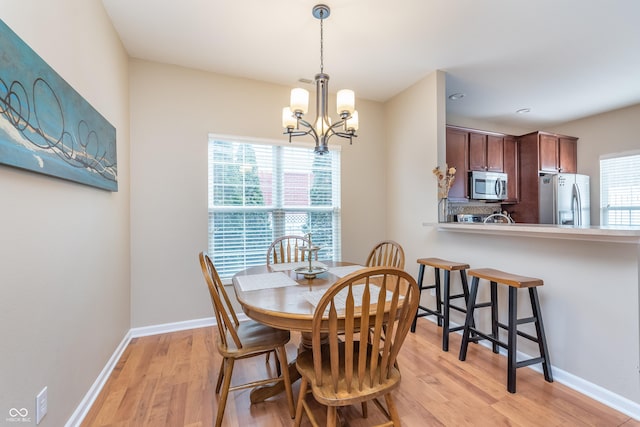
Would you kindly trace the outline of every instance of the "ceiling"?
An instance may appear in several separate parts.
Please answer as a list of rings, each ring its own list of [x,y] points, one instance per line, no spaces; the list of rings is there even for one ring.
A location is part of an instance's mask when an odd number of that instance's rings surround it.
[[[356,92],[356,108],[358,98],[384,102],[436,70],[447,72],[447,94],[464,93],[464,98],[454,101],[447,99],[447,114],[514,127],[540,129],[586,116],[640,103],[640,0],[397,0],[327,0],[332,15],[324,21],[324,71],[331,76],[330,91],[348,87]],[[311,9],[319,1],[311,0],[102,0],[105,7],[129,55],[138,58],[295,87],[301,78],[312,80],[320,70],[320,21],[312,16]],[[528,114],[516,114],[522,107],[531,109]]]

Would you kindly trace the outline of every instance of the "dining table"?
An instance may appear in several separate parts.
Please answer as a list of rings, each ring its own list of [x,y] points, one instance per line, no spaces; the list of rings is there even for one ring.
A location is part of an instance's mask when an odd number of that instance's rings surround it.
[[[272,327],[301,333],[300,352],[311,347],[312,322],[315,306],[324,293],[341,278],[365,267],[355,263],[336,261],[313,261],[313,269],[327,270],[310,278],[295,270],[304,270],[308,265],[307,261],[264,265],[250,267],[235,274],[232,279],[233,286],[237,300],[246,316],[254,320]],[[270,386],[263,386],[253,389],[250,396],[252,403],[261,402],[283,391],[285,386],[280,382]],[[289,364],[291,381],[295,381],[301,377],[296,369],[294,360]]]

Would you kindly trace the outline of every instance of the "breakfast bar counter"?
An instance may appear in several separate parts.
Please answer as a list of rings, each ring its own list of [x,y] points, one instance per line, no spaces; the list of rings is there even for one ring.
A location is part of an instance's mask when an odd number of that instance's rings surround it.
[[[640,227],[619,226],[595,226],[585,227],[563,226],[544,224],[526,224],[490,223],[486,224],[480,223],[453,223],[426,223],[422,225],[435,227],[440,231],[444,231],[468,233],[478,233],[490,235],[516,236],[558,239],[582,240],[636,244],[640,244]]]

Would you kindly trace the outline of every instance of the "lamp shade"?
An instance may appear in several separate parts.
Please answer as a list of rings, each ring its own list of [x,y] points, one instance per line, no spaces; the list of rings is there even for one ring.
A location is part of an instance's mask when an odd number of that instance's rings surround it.
[[[300,88],[295,88],[291,90],[290,104],[290,108],[292,112],[306,114],[308,110],[309,98],[309,93],[307,90]]]
[[[354,132],[358,130],[359,124],[359,119],[357,110],[354,110],[351,117],[346,121],[346,125],[347,131],[352,131]]]
[[[282,125],[284,128],[293,129],[297,126],[297,121],[292,112],[290,108],[291,107],[284,107],[282,113]]]
[[[354,113],[355,107],[355,96],[354,91],[348,89],[344,89],[337,92],[337,113],[341,115],[346,112],[350,114]]]

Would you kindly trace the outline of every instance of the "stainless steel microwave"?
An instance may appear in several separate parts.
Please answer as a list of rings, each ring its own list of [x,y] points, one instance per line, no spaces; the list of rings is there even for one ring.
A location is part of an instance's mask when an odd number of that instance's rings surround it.
[[[507,190],[508,178],[507,173],[476,171],[472,171],[470,174],[470,198],[477,200],[504,200],[508,198]]]

